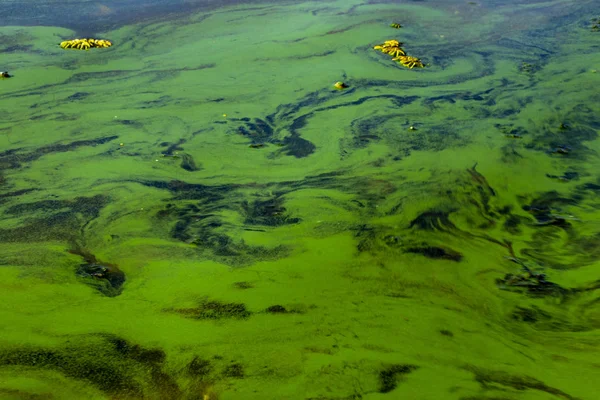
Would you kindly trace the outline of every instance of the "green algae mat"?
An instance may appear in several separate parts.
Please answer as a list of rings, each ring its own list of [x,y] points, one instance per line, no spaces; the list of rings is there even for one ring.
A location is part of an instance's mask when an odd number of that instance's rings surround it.
[[[597,400],[600,371],[600,75],[600,38],[597,2],[566,0],[528,1],[343,1],[280,3],[255,2],[141,17],[101,30],[93,22],[117,20],[121,13],[110,4],[81,2],[92,11],[73,13],[74,24],[16,24],[0,27],[0,69],[13,76],[0,82],[0,399],[342,400],[347,399],[551,400]],[[404,52],[421,60],[424,67],[407,68],[373,47],[390,40],[400,41]],[[111,40],[111,48],[63,49],[58,44],[78,37]]]

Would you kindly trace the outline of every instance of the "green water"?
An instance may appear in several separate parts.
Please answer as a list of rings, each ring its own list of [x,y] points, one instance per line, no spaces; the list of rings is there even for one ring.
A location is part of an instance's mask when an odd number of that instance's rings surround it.
[[[0,81],[0,399],[336,399],[436,399],[489,400],[596,399],[600,369],[600,155],[600,71],[600,33],[590,30],[598,12],[592,1],[498,2],[367,2],[343,1],[241,5],[141,21],[94,35],[114,42],[109,49],[62,50],[57,43],[83,35],[63,27],[0,27],[1,68],[14,76]],[[426,68],[406,69],[371,47],[393,38],[402,42],[405,50],[427,63]],[[98,4],[98,16],[109,18],[114,9]],[[346,82],[348,89],[334,90],[335,81]]]

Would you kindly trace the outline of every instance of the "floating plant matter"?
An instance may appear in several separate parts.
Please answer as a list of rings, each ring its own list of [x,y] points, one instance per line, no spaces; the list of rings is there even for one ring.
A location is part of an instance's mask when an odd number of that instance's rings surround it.
[[[403,43],[393,39],[391,40],[386,40],[383,44],[375,45],[372,49],[378,50],[393,57],[392,60],[397,61],[402,65],[410,69],[416,68],[423,68],[424,65],[419,58],[407,55],[405,51],[402,47]],[[397,24],[393,24],[390,26],[398,25],[398,29],[401,26]]]
[[[85,39],[75,39],[61,42],[60,47],[64,49],[69,49],[88,50],[91,48],[105,48],[113,46],[110,41],[103,39],[97,39],[87,38],[89,39],[83,38]]]
[[[80,256],[84,259],[85,263],[79,265],[76,271],[76,275],[81,278],[82,282],[94,288],[107,297],[115,297],[122,293],[122,287],[125,282],[126,278],[125,274],[114,264],[106,263],[100,261],[92,254],[87,250],[76,245],[67,252]]]
[[[380,50],[385,53],[388,53],[388,50],[394,48],[398,48],[403,44],[396,40],[388,40],[383,43],[383,44],[372,47],[376,50]]]
[[[404,66],[410,69],[417,67],[419,68],[423,68],[424,66],[421,60],[418,58],[411,56],[409,56],[403,55],[392,59],[398,61]]]

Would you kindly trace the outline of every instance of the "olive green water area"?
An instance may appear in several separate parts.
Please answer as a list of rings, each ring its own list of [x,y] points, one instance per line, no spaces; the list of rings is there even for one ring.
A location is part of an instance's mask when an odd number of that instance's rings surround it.
[[[594,2],[558,0],[517,5],[506,2],[374,2],[344,1],[241,5],[175,19],[141,23],[93,35],[113,42],[111,49],[62,50],[57,43],[82,35],[65,28],[2,27],[0,69],[15,75],[0,82],[0,399],[479,399],[596,399],[600,372],[600,174],[599,32],[593,32]],[[402,42],[407,54],[422,58],[427,68],[406,69],[372,47],[394,38]],[[348,89],[334,90],[335,81],[346,82]],[[101,6],[103,19],[112,10]]]

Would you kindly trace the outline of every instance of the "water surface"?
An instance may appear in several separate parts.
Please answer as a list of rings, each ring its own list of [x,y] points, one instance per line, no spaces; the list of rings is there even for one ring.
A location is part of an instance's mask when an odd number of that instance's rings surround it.
[[[1,66],[15,76],[0,82],[0,399],[479,399],[596,399],[599,369],[600,263],[599,139],[600,32],[591,30],[599,13],[593,1],[506,1],[348,1],[269,3],[161,2],[88,2],[12,2],[0,29]],[[403,67],[372,47],[394,38],[428,65],[424,69]],[[57,43],[78,37],[95,37],[113,41],[109,49],[62,50]],[[336,91],[334,82],[344,81],[349,88]]]

